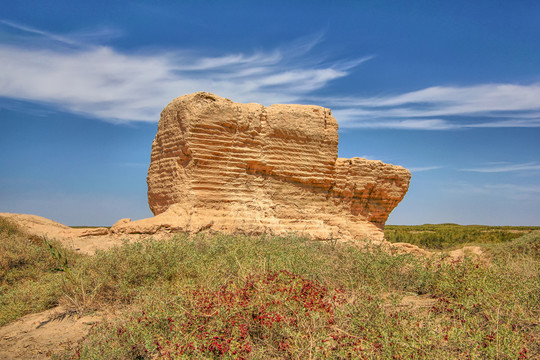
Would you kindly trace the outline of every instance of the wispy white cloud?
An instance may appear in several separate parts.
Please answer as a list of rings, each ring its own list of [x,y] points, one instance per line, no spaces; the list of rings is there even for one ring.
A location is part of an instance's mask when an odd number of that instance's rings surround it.
[[[2,68],[0,75],[0,96],[17,99],[48,103],[67,111],[84,114],[110,121],[157,121],[161,110],[170,101],[177,96],[198,91],[208,91],[243,102],[261,102],[265,104],[299,102],[306,94],[323,87],[331,81],[348,75],[352,68],[372,57],[367,57],[350,61],[328,63],[307,53],[320,41],[320,35],[295,44],[294,48],[286,47],[266,51],[210,56],[186,49],[182,50],[145,53],[125,53],[106,46],[86,45],[69,37],[2,20],[3,25],[52,40],[67,46],[61,47],[19,46],[12,44],[0,44],[0,61]]]
[[[517,164],[504,164],[506,163],[498,164],[493,164],[489,166],[473,168],[460,169],[461,171],[465,171],[485,173],[491,173],[510,172],[533,171],[540,171],[540,164],[533,162],[527,162],[529,163]]]
[[[412,172],[422,172],[427,171],[436,170],[444,168],[443,166],[427,166],[423,167],[412,167],[408,169]]]
[[[492,121],[484,122],[473,124],[468,124],[468,128],[515,128],[536,127],[540,127],[540,118],[536,119],[535,118],[529,119],[526,118],[526,114],[521,116],[525,119],[514,119],[498,121]]]
[[[421,105],[436,105],[436,109],[428,109],[420,113],[426,116],[455,115],[471,114],[498,111],[540,110],[540,105],[537,101],[540,97],[540,83],[526,86],[507,84],[486,84],[477,86],[461,87],[451,87],[437,86],[394,96],[363,99],[360,104],[371,107],[381,107],[410,105],[414,104]]]
[[[0,27],[4,27],[11,30],[15,30],[20,33],[19,35],[11,33],[11,37],[15,39],[19,42],[25,40],[32,41],[32,36],[36,36],[39,40],[40,45],[43,46],[44,39],[52,43],[56,42],[61,45],[65,45],[78,48],[85,47],[92,44],[104,41],[121,36],[122,32],[116,28],[108,26],[101,26],[88,30],[88,29],[71,33],[66,35],[60,35],[30,26],[5,19],[0,19]],[[30,35],[30,38],[26,38]]]
[[[74,40],[66,37],[49,32],[45,31],[29,26],[10,21],[2,19],[0,19],[0,23],[13,29],[15,29],[23,32],[45,37],[46,38],[68,45],[73,45],[80,46],[81,44]]]
[[[412,119],[394,120],[378,119],[375,117],[371,118],[373,119],[357,121],[349,115],[339,110],[332,111],[336,118],[340,121],[340,126],[347,128],[381,129],[413,130],[447,130],[460,128],[458,126],[448,121],[441,119]]]
[[[168,102],[177,96],[198,91],[208,91],[242,102],[258,102],[267,105],[275,103],[311,103],[330,107],[342,128],[417,130],[441,131],[478,128],[540,127],[540,84],[484,84],[473,86],[435,86],[400,94],[365,97],[346,96],[336,97],[314,97],[312,92],[322,89],[334,80],[348,76],[352,69],[375,56],[331,62],[313,55],[311,51],[325,38],[323,33],[299,39],[291,44],[274,49],[249,53],[231,53],[214,56],[187,49],[173,51],[123,52],[107,46],[93,45],[100,36],[114,35],[114,29],[103,28],[85,33],[58,34],[7,20],[0,20],[0,26],[33,38],[32,46],[15,42],[0,44],[0,96],[15,99],[47,103],[64,110],[112,121],[157,121],[161,110]]]
[[[504,84],[487,84],[475,86],[453,87],[438,86],[397,95],[376,97],[339,97],[319,99],[329,105],[336,108],[333,112],[341,116],[341,123],[342,127],[363,128],[382,128],[422,130],[447,130],[468,128],[529,127],[540,127],[540,83],[526,85]]]
[[[458,183],[446,190],[452,193],[466,194],[467,196],[476,195],[494,196],[508,198],[513,200],[520,199],[526,200],[537,199],[540,197],[540,186],[536,184],[511,184],[507,183],[499,184],[480,184]]]

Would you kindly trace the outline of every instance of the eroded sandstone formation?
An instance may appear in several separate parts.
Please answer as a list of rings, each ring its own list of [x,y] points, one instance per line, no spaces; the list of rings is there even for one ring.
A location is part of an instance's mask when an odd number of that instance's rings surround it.
[[[267,234],[281,235],[293,232],[319,239],[382,239],[385,221],[407,192],[411,172],[401,167],[361,158],[343,159],[338,157],[338,125],[330,110],[319,106],[295,105],[274,105],[267,107],[257,104],[239,104],[209,93],[201,92],[175,98],[162,112],[156,137],[152,146],[151,162],[148,173],[148,201],[155,218],[117,224],[111,230],[119,232],[150,232],[163,228],[195,232],[207,229],[228,233]]]

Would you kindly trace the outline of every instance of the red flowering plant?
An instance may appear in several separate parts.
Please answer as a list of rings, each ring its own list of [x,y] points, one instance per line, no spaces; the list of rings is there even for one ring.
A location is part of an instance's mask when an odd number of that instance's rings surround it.
[[[137,325],[153,327],[155,335],[155,352],[164,358],[193,357],[193,356],[243,358],[258,348],[273,349],[275,356],[286,357],[293,356],[295,351],[319,352],[323,346],[316,347],[315,344],[323,345],[335,336],[333,326],[335,322],[334,314],[337,307],[345,302],[344,291],[340,289],[330,291],[320,283],[283,270],[283,271],[248,276],[241,284],[236,284],[231,281],[216,289],[194,289],[168,302],[162,313],[158,312],[151,318],[144,316],[137,319]]]
[[[141,313],[126,324],[119,327],[110,340],[112,345],[124,348],[126,353],[135,354],[141,358],[152,357],[168,359],[189,358],[222,358],[241,359],[256,356],[287,358],[322,357],[331,353],[335,355],[363,351],[360,345],[363,340],[337,327],[335,315],[346,302],[345,291],[341,288],[331,290],[318,282],[284,270],[277,272],[249,275],[240,284],[230,281],[216,289],[189,289],[178,296],[156,305],[154,310]],[[263,349],[266,354],[256,354]]]

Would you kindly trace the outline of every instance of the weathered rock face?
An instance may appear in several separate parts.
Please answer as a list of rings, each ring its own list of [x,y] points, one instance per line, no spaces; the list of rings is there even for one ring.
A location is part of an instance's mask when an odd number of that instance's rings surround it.
[[[197,93],[176,98],[163,110],[153,145],[147,181],[149,206],[156,217],[126,224],[144,233],[144,227],[160,226],[194,232],[206,229],[230,233],[237,232],[254,234],[265,233],[279,235],[294,232],[321,239],[333,238],[350,239],[382,239],[384,224],[390,213],[403,198],[408,188],[411,173],[404,168],[360,158],[345,159],[337,158],[338,126],[329,109],[317,106],[293,105],[274,105],[267,107],[257,104],[239,104],[209,93]]]

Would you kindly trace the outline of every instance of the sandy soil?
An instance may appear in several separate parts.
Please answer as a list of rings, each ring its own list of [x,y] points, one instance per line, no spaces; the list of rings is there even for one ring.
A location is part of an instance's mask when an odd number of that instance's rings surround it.
[[[96,314],[79,317],[76,314],[72,313],[61,307],[57,307],[40,313],[27,315],[11,323],[0,328],[0,359],[48,359],[51,352],[61,349],[62,344],[75,342],[83,337],[87,333],[91,326],[102,319],[102,314]]]
[[[67,247],[84,254],[93,255],[96,250],[105,250],[117,246],[121,246],[124,241],[132,242],[141,240],[145,238],[163,238],[173,236],[169,233],[143,234],[116,234],[111,232],[106,228],[73,228],[36,215],[4,213],[0,213],[0,217],[4,217],[15,223],[25,232],[31,235],[38,236],[45,236],[49,239],[55,239]]]
[[[477,246],[465,246],[465,247],[455,250],[449,252],[449,256],[456,259],[462,259],[466,256],[475,257],[482,257],[483,253],[481,248]]]

